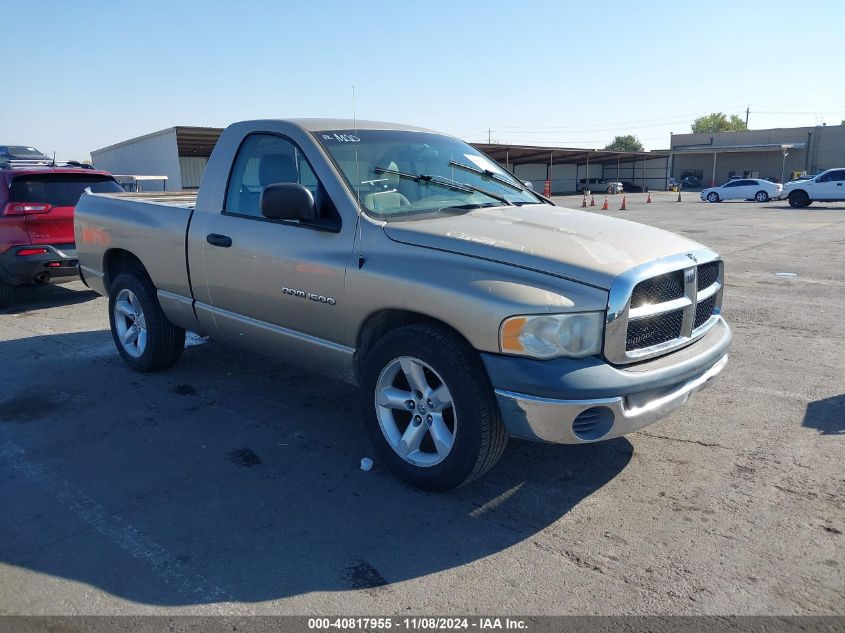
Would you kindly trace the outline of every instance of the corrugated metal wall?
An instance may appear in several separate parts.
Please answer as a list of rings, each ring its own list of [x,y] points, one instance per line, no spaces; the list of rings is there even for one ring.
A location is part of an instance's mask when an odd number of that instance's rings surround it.
[[[631,182],[638,186],[644,185],[651,190],[664,190],[667,185],[667,159],[662,157],[643,161],[621,162],[617,174],[617,165],[613,164],[606,165],[602,177],[606,180],[617,180],[623,182]]]
[[[572,193],[580,189],[579,184],[581,178],[597,178],[632,182],[641,186],[644,180],[647,187],[653,190],[663,190],[666,186],[666,158],[657,158],[644,161],[628,162],[620,162],[618,173],[616,164],[606,165],[590,164],[588,170],[586,164],[553,164],[552,169],[551,191],[553,195]],[[541,192],[548,172],[549,163],[532,163],[515,166],[513,173],[518,178],[524,181],[530,181],[536,190]]]
[[[164,175],[168,177],[167,190],[178,191],[183,187],[175,130],[167,130],[160,134],[151,135],[133,142],[106,149],[92,151],[92,160],[95,168],[122,175]],[[149,190],[159,189],[161,185],[157,182],[150,182]],[[145,183],[145,189],[149,186]]]
[[[184,189],[195,189],[199,187],[201,180],[209,159],[204,157],[189,157],[183,156],[179,158],[182,187]]]

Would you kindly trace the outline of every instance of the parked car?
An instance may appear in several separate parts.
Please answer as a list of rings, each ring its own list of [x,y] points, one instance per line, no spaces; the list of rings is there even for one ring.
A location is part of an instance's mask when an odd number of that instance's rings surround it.
[[[620,183],[622,186],[621,192],[622,190],[626,193],[640,193],[648,191],[648,187],[643,185],[639,185],[629,181],[624,181]]]
[[[109,173],[76,167],[33,166],[24,158],[24,166],[14,160],[0,167],[0,308],[8,307],[13,299],[13,287],[27,284],[69,281],[78,278],[73,231],[73,210],[85,188],[97,192],[118,192],[122,190]]]
[[[783,185],[760,179],[735,178],[720,186],[703,189],[700,194],[701,200],[713,203],[728,200],[755,200],[759,202],[765,202],[771,199],[776,199],[781,193]]]
[[[652,227],[549,204],[484,155],[460,140],[423,129],[377,122],[308,119],[296,121],[248,121],[228,126],[213,150],[195,202],[162,204],[127,194],[84,194],[77,208],[75,229],[82,279],[109,300],[109,318],[116,349],[128,366],[143,373],[173,365],[182,353],[187,329],[294,362],[360,386],[365,428],[383,464],[410,483],[426,489],[450,489],[480,476],[497,462],[509,436],[556,443],[589,443],[636,431],[675,410],[725,368],[731,332],[721,315],[723,264],[716,253],[688,239]]]
[[[592,178],[587,179],[583,178],[579,180],[579,191],[586,195],[591,193],[596,194],[606,193],[611,195],[623,192],[623,183],[614,181],[606,181],[602,179]]]
[[[813,201],[845,201],[845,168],[838,168],[828,170],[808,179],[787,182],[779,196],[787,199],[791,207],[798,208],[809,206]]]
[[[33,147],[29,146],[0,145],[0,166],[13,160],[20,161],[31,161],[43,163],[53,161],[50,157]]]

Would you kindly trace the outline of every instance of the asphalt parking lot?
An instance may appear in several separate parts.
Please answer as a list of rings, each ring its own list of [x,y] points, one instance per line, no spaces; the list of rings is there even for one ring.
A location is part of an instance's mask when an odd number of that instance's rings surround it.
[[[845,614],[845,203],[791,210],[783,202],[700,204],[696,193],[679,205],[675,194],[659,193],[646,205],[644,193],[627,196],[629,211],[617,211],[621,197],[611,197],[611,214],[682,233],[719,251],[726,260],[725,314],[735,333],[730,362],[720,380],[667,419],[625,438],[584,446],[541,445],[512,441],[498,467],[480,481],[448,494],[423,493],[403,485],[377,464],[370,473],[359,470],[359,460],[370,455],[352,388],[217,343],[196,340],[173,370],[143,377],[126,368],[113,349],[104,301],[78,283],[19,292],[17,306],[0,317],[0,614],[285,613],[399,614],[408,613],[631,614]],[[563,201],[578,207],[580,197]]]

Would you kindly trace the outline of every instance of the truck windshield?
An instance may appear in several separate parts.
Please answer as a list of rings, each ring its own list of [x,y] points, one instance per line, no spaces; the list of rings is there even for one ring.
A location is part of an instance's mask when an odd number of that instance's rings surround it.
[[[315,136],[331,156],[361,204],[362,210],[372,217],[388,221],[416,219],[442,213],[457,213],[463,210],[488,206],[543,204],[541,200],[504,169],[464,142],[444,135],[404,130],[332,130],[315,132]]]

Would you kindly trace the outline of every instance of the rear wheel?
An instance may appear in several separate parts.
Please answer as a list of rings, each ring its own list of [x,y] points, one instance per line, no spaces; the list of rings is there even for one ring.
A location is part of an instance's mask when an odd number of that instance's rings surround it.
[[[389,334],[376,345],[366,359],[363,372],[362,391],[367,432],[381,460],[394,474],[415,486],[429,490],[447,490],[464,484],[484,474],[497,462],[505,448],[507,438],[491,386],[478,354],[461,338],[444,326],[419,324],[401,328]]]
[[[720,199],[718,194],[715,192],[711,192],[707,194],[707,198],[708,202],[713,203],[719,202]]]
[[[769,200],[769,196],[766,192],[761,190],[757,192],[755,196],[755,200],[758,202],[766,202]]]
[[[800,208],[808,206],[811,202],[808,195],[805,191],[799,190],[790,193],[788,197],[788,202],[791,208]]]
[[[167,319],[160,307],[153,284],[145,275],[133,272],[118,274],[111,287],[109,295],[109,312],[112,335],[119,353],[128,366],[139,372],[149,372],[171,367],[179,358],[184,348],[185,330],[174,325]]]
[[[0,282],[0,309],[2,309],[10,307],[13,301],[13,286],[6,283]]]

